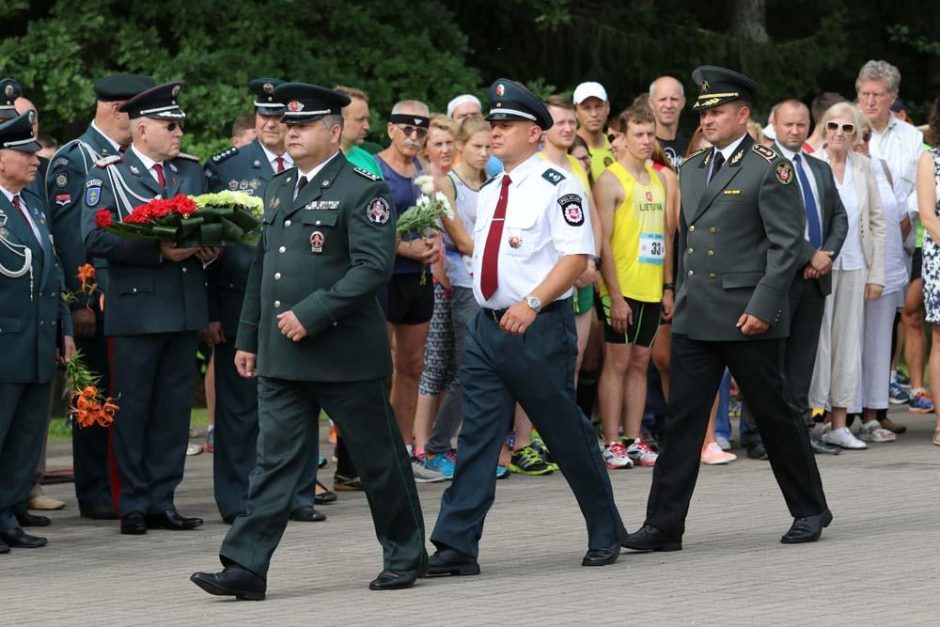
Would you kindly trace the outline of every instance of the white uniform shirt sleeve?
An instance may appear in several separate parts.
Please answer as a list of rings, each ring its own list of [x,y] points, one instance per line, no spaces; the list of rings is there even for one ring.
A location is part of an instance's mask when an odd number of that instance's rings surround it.
[[[574,176],[567,177],[556,185],[553,205],[549,210],[549,221],[553,246],[562,255],[586,254],[592,256],[595,252],[595,247],[588,201],[585,191]]]

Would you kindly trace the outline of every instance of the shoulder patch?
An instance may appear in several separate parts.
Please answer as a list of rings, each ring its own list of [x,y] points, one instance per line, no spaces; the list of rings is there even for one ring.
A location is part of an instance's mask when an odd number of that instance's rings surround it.
[[[366,214],[369,222],[379,225],[385,225],[389,220],[391,215],[390,204],[383,196],[376,196],[367,203]]]
[[[583,225],[585,220],[583,206],[583,198],[578,194],[571,193],[561,196],[557,201],[561,208],[565,222],[571,226],[579,226]]]
[[[103,183],[101,179],[94,178],[87,180],[86,185],[85,202],[90,207],[94,207],[100,202],[102,186]]]
[[[179,153],[177,157],[178,158],[179,158],[199,163],[200,161],[198,157],[194,155],[186,153]]]
[[[122,157],[119,155],[113,155],[99,159],[95,164],[97,167],[104,168],[122,161]]]
[[[792,182],[793,178],[793,169],[789,162],[783,161],[776,165],[775,174],[778,181],[782,184],[788,184]]]
[[[239,148],[231,147],[211,157],[211,161],[215,163],[220,163],[233,156],[239,153]]]
[[[380,180],[380,177],[369,171],[354,165],[353,171],[358,174],[374,182]]]
[[[752,151],[759,155],[765,159],[769,162],[771,162],[780,156],[773,150],[767,147],[760,144],[755,143],[752,147]]]
[[[553,185],[556,185],[562,181],[566,178],[562,173],[552,168],[548,168],[543,172],[542,177]]]

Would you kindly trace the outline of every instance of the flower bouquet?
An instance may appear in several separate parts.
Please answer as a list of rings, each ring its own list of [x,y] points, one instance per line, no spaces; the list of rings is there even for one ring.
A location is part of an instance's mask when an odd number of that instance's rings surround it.
[[[97,226],[126,239],[164,240],[177,242],[181,247],[196,246],[221,246],[231,242],[256,241],[259,232],[260,218],[263,213],[263,200],[241,192],[223,192],[193,196],[180,195],[170,199],[155,199],[137,207],[120,222],[114,222],[109,209],[98,210],[95,217]]]
[[[440,221],[442,217],[454,218],[454,214],[445,195],[441,192],[434,190],[433,178],[429,175],[416,176],[414,183],[420,192],[415,205],[407,209],[398,219],[396,228],[397,232],[402,239],[415,239],[419,237],[426,238],[433,236],[435,231],[442,232],[443,228]],[[426,282],[426,275],[423,271],[419,283],[423,286]]]
[[[116,412],[119,408],[112,397],[106,397],[98,390],[99,376],[93,374],[83,361],[81,351],[76,349],[66,367],[66,384],[70,400],[69,413],[79,428],[85,428],[97,425],[105,428],[112,424]]]

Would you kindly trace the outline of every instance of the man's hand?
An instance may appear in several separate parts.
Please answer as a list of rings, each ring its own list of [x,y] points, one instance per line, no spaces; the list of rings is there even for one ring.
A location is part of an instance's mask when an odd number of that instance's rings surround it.
[[[223,249],[219,247],[200,247],[195,249],[195,255],[199,261],[205,264],[209,263],[217,258],[221,254]]]
[[[433,264],[439,260],[442,247],[442,239],[439,234],[429,238],[424,238],[423,241],[426,247],[423,255],[421,261],[426,264]]]
[[[869,301],[873,301],[878,299],[881,295],[883,290],[883,286],[871,283],[865,285],[864,300]]]
[[[533,309],[524,301],[514,304],[507,310],[500,321],[500,329],[505,332],[514,335],[523,335],[528,327],[530,326],[537,316],[537,312]]]
[[[160,246],[161,252],[161,256],[166,259],[175,262],[180,262],[195,254],[198,249],[192,247],[180,248],[176,242],[165,241],[161,241]]]
[[[813,255],[807,266],[811,266],[818,274],[817,278],[830,272],[832,268],[834,253],[831,251],[818,250]]]
[[[808,263],[803,269],[803,278],[808,280],[809,279],[818,279],[821,275]]]
[[[213,346],[221,343],[225,341],[224,335],[222,329],[222,325],[220,321],[214,321],[209,323],[208,327],[200,332],[200,335],[204,342]]]
[[[750,314],[744,313],[739,319],[736,326],[740,329],[741,333],[746,336],[755,336],[765,333],[769,328],[770,324]]]
[[[632,324],[632,311],[623,297],[610,295],[611,307],[611,319],[610,323],[613,329],[618,333],[625,333],[629,325]]]
[[[257,376],[257,372],[255,368],[256,364],[256,354],[241,350],[236,350],[234,361],[238,374],[244,378],[253,378]]]
[[[594,283],[597,275],[597,271],[595,262],[593,258],[589,258],[586,270],[577,278],[574,284],[579,289]]]
[[[96,333],[96,315],[94,311],[86,307],[81,307],[71,312],[73,324],[74,335],[78,337],[93,337]]]
[[[662,321],[670,321],[672,318],[675,306],[674,301],[674,290],[668,289],[663,291],[662,306]]]
[[[277,317],[279,329],[283,335],[294,342],[298,342],[307,337],[307,332],[292,310],[281,313]]]
[[[73,336],[67,335],[63,337],[62,354],[61,352],[58,356],[60,363],[64,365],[70,361],[74,355],[76,348],[74,341]]]

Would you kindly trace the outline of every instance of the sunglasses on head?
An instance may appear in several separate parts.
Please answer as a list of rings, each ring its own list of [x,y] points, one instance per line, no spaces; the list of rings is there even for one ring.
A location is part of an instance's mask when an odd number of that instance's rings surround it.
[[[418,127],[410,125],[398,125],[398,128],[409,138],[412,134],[416,134],[419,139],[424,138],[428,133],[428,129],[422,127]]]
[[[851,123],[840,123],[833,121],[829,121],[826,126],[827,130],[832,131],[836,131],[840,129],[846,134],[851,134],[855,132],[855,125]]]

